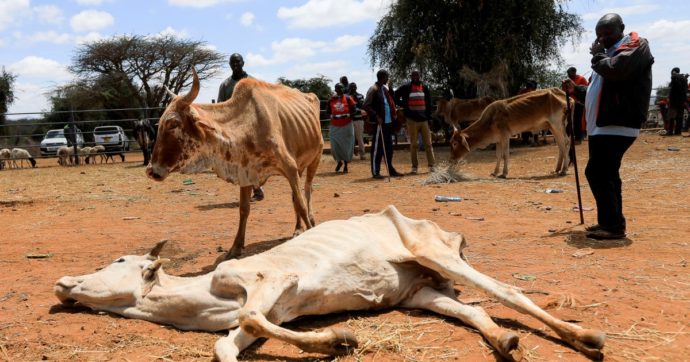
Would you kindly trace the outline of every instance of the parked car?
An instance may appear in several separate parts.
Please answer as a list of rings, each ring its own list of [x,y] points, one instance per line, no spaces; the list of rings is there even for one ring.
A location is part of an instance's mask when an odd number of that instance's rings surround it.
[[[96,145],[102,145],[109,151],[129,151],[130,147],[130,143],[122,127],[118,126],[100,126],[95,128],[94,129],[94,140]]]
[[[47,132],[44,137],[40,144],[40,151],[42,156],[47,156],[56,154],[58,148],[68,145],[67,139],[65,138],[64,129],[52,129]],[[76,138],[78,147],[84,147],[84,140],[83,135],[81,130],[77,128],[77,136]]]

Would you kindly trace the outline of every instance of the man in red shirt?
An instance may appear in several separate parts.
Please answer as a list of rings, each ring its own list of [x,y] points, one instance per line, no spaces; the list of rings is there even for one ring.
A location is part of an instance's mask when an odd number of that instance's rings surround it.
[[[585,124],[584,113],[584,103],[583,105],[584,100],[576,99],[575,98],[575,102],[573,118],[574,126],[573,124],[575,142],[577,143],[581,142],[584,137]],[[570,67],[567,71],[568,78],[574,82],[576,86],[588,86],[588,81],[582,76],[577,74],[577,69],[574,67]]]

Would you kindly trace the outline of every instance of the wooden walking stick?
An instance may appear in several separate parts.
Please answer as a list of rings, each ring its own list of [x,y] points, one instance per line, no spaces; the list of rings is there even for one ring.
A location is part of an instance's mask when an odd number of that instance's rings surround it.
[[[570,96],[567,90],[565,91],[566,99],[566,104],[567,119],[569,124],[570,132],[571,148],[572,160],[574,167],[577,194],[579,214],[580,218],[580,224],[584,224],[584,220],[582,204],[581,195],[579,176],[575,146],[574,125],[572,111],[570,103]]]

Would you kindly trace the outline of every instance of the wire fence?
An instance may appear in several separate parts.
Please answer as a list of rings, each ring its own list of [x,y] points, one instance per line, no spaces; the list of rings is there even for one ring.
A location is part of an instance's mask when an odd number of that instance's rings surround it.
[[[83,142],[78,146],[95,146],[96,142],[94,134],[94,129],[99,126],[121,126],[127,138],[126,142],[129,147],[120,151],[125,153],[140,152],[139,146],[134,135],[134,122],[143,119],[147,119],[153,124],[157,123],[159,118],[146,115],[157,114],[165,108],[130,108],[108,109],[96,109],[65,111],[5,113],[5,118],[11,118],[15,120],[6,120],[4,124],[0,124],[0,149],[20,147],[26,149],[34,158],[43,158],[56,157],[54,153],[41,146],[49,130],[62,130],[68,125],[73,125],[77,128],[77,132],[83,136]],[[323,138],[328,141],[328,120],[326,109],[327,101],[322,99],[320,106],[320,119]],[[115,112],[139,113],[144,117],[105,118],[99,116]],[[45,121],[58,115],[62,115],[60,121]]]
[[[119,151],[124,153],[141,152],[134,133],[133,126],[135,121],[146,118],[154,124],[158,122],[158,117],[148,116],[156,115],[165,108],[159,107],[143,108],[95,109],[84,110],[39,112],[5,113],[5,118],[23,116],[25,119],[15,120],[6,120],[4,124],[0,124],[0,149],[20,147],[26,149],[33,157],[40,158],[55,157],[54,152],[46,152],[45,146],[42,151],[41,143],[45,138],[48,131],[55,129],[63,129],[66,125],[73,124],[83,136],[83,143],[79,146],[92,146],[96,145],[93,129],[98,126],[120,126],[126,134],[128,147]],[[321,129],[324,140],[328,141],[329,121],[326,109],[328,105],[328,100],[320,100],[320,115]],[[664,125],[657,106],[651,104],[648,120],[642,128],[654,128]],[[140,114],[144,117],[103,118],[102,115],[116,112],[126,112],[130,114]],[[59,121],[45,121],[57,115],[65,116]]]

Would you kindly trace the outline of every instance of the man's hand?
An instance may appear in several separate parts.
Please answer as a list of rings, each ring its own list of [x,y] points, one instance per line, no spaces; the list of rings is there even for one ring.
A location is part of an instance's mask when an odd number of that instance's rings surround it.
[[[595,40],[592,44],[590,48],[590,54],[593,55],[601,53],[603,53],[605,48],[604,49],[604,45],[602,44],[597,40]]]

